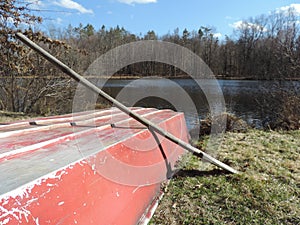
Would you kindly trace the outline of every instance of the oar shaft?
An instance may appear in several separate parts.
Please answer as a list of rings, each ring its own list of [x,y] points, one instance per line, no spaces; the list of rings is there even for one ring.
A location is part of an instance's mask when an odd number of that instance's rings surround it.
[[[190,152],[195,153],[202,156],[203,159],[232,173],[238,173],[238,171],[214,158],[200,150],[194,147],[171,134],[150,121],[144,118],[127,107],[103,91],[86,79],[77,73],[59,60],[46,51],[42,48],[33,42],[21,33],[17,33],[16,35],[21,41],[44,57],[46,59],[59,68],[63,72],[82,84],[89,89],[101,96],[105,99],[110,102],[116,107],[131,117],[136,120],[150,129],[163,136],[169,140],[177,144]]]

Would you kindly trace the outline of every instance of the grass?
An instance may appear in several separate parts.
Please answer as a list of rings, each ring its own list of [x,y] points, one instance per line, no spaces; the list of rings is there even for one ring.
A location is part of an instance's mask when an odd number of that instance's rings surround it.
[[[16,112],[4,111],[0,110],[0,123],[7,123],[16,121],[21,120],[27,119],[31,117],[30,115],[27,115],[21,112]]]
[[[165,194],[150,224],[271,224],[300,224],[300,131],[278,132],[268,131],[250,130],[246,133],[226,133],[218,154],[219,159],[242,172],[238,175],[227,174],[210,164],[204,172],[202,164],[196,157],[189,155],[182,169],[170,182],[165,190]],[[198,147],[205,149],[206,139],[206,138],[197,143]]]
[[[20,116],[16,117],[6,116],[0,115],[0,123],[5,123],[12,122],[25,119],[28,117],[25,116]]]

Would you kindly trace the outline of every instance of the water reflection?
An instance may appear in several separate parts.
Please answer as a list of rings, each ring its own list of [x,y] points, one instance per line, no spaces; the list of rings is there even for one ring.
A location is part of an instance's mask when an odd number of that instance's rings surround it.
[[[132,80],[111,80],[107,81],[104,87],[105,91],[114,97],[118,96],[121,90],[126,86],[126,95],[138,96],[148,96],[140,99],[132,105],[134,106],[149,107],[154,107],[160,109],[164,109],[166,108],[184,112],[186,117],[187,123],[189,128],[199,124],[199,119],[203,119],[209,112],[209,107],[205,95],[197,83],[198,81],[208,89],[209,95],[214,96],[216,90],[210,80],[197,80],[197,82],[191,79],[172,79],[172,81],[179,85],[189,96],[192,100],[196,108],[196,113],[188,109],[179,106],[174,103],[174,96],[177,102],[184,102],[187,97],[178,94],[178,89],[172,85],[165,79],[149,79],[147,82],[139,83],[136,86]],[[262,111],[261,99],[266,99],[270,93],[275,93],[279,83],[272,81],[258,81],[236,80],[217,80],[223,92],[226,105],[226,110],[245,120],[249,123],[253,123],[257,121],[265,120],[266,116]],[[288,89],[292,87],[300,87],[300,81],[294,81],[292,82],[281,82],[280,86]],[[124,99],[132,98],[130,96],[126,96]],[[168,99],[173,99],[171,103]],[[272,96],[274,98],[281,96]],[[151,93],[151,95],[147,95],[147,93]],[[102,82],[98,80],[97,83]]]

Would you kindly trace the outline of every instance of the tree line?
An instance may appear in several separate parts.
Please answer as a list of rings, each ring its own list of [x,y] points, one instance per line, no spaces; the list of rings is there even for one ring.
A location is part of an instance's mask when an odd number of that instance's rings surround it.
[[[262,15],[239,22],[236,26],[232,35],[221,39],[215,35],[215,28],[202,26],[197,30],[189,31],[185,28],[182,32],[177,28],[171,33],[159,36],[153,30],[149,31],[144,35],[136,35],[131,33],[124,28],[118,26],[107,29],[104,25],[97,31],[91,24],[83,25],[81,24],[77,27],[70,26],[63,30],[53,27],[48,34],[51,38],[58,39],[63,41],[79,51],[76,56],[78,69],[84,70],[92,61],[109,50],[123,44],[135,41],[146,40],[158,40],[172,42],[183,46],[189,49],[201,57],[217,76],[224,78],[270,79],[295,79],[300,78],[300,18],[295,9],[291,8],[287,11],[275,11],[266,15]],[[169,65],[151,62],[145,62],[137,64],[130,65],[118,72],[119,75],[146,76],[155,75],[173,77],[185,75],[184,72]]]
[[[201,57],[217,76],[221,78],[274,79],[299,79],[300,41],[299,30],[300,26],[299,17],[295,10],[291,8],[287,11],[278,11],[245,20],[236,27],[233,34],[221,39],[215,35],[216,30],[211,27],[201,26],[197,29],[192,31],[175,29],[172,33],[159,36],[152,30],[143,35],[133,34],[122,27],[107,28],[103,25],[99,30],[90,24],[80,24],[76,27],[69,26],[64,29],[50,25],[47,30],[41,30],[39,25],[43,22],[43,18],[32,15],[30,8],[31,1],[3,0],[0,5],[0,109],[18,112],[28,112],[45,113],[70,111],[72,104],[72,98],[76,84],[33,51],[26,47],[16,39],[15,33],[20,31],[54,55],[59,58],[76,71],[83,73],[94,60],[111,49],[126,43],[143,40],[158,40],[172,42],[186,47]],[[189,76],[178,68],[161,63],[153,62],[142,62],[129,65],[117,72],[117,76],[159,76],[176,77]]]

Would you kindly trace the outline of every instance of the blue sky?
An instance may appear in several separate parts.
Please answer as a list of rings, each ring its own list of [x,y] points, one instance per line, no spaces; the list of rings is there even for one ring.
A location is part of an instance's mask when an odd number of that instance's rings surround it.
[[[181,33],[185,27],[190,31],[197,30],[202,26],[212,26],[216,28],[215,33],[220,36],[231,35],[234,24],[238,24],[238,21],[263,14],[267,14],[272,11],[294,6],[297,8],[300,15],[300,0],[208,0],[91,0],[87,1],[81,0],[26,0],[32,3],[31,8],[42,10],[35,13],[43,16],[45,18],[44,29],[52,25],[66,27],[70,24],[77,27],[81,22],[84,26],[88,23],[93,25],[97,31],[103,24],[108,28],[119,25],[134,34],[144,34],[150,30],[154,30],[159,35],[167,34],[168,32],[173,33],[174,29],[178,27]]]

